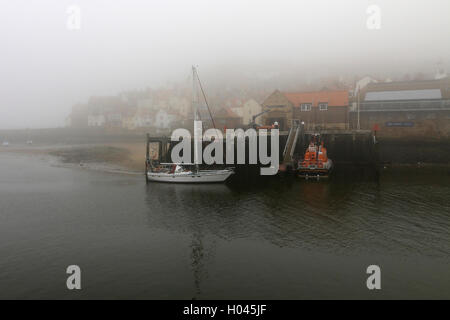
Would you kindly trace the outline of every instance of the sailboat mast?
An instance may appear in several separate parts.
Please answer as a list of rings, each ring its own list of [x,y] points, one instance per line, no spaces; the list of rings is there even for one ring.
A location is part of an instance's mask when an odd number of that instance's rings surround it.
[[[196,78],[197,80],[197,74],[195,66],[192,66],[192,74],[193,76],[192,81],[193,79],[192,88],[192,107],[194,114],[194,120],[197,121],[201,119],[199,119],[198,108],[198,96],[197,83]]]
[[[192,66],[193,79],[192,98],[192,107],[194,114],[194,156],[195,170],[197,174],[199,171],[199,163],[198,165],[199,157],[199,153],[200,151],[200,156],[201,158],[202,147],[201,140],[200,142],[196,141],[198,135],[196,134],[199,132],[195,132],[197,129],[196,125],[196,121],[200,121],[199,117],[198,106],[199,103],[198,98],[197,81],[198,75],[197,77],[197,72],[195,66]],[[202,134],[200,131],[200,135]]]

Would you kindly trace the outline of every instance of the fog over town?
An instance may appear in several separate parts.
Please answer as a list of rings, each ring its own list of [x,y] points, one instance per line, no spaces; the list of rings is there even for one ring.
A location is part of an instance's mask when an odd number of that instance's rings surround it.
[[[116,95],[125,91],[178,86],[190,87],[190,66],[196,65],[210,95],[228,88],[261,91],[269,93],[276,89],[297,90],[312,84],[320,86],[323,79],[335,78],[351,87],[357,79],[367,75],[380,79],[433,79],[438,65],[448,71],[450,64],[450,4],[449,0],[417,1],[350,0],[346,1],[321,0],[315,1],[143,1],[131,0],[101,1],[79,0],[11,1],[1,0],[0,23],[1,52],[0,67],[0,129],[62,127],[74,104],[87,103],[91,96]],[[368,20],[372,13],[367,9],[374,5],[380,9],[380,25],[371,29]],[[79,26],[71,28],[70,19],[74,8],[79,10]]]
[[[307,300],[450,300],[450,0],[0,0],[0,300],[145,300],[146,315],[163,314],[165,319],[238,318],[291,319],[281,313],[303,314]],[[333,303],[330,312],[349,311]]]

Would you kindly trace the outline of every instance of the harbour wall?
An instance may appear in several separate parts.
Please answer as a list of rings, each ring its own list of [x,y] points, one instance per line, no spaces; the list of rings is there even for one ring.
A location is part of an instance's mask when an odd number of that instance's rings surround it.
[[[389,137],[381,136],[377,138],[378,144],[374,146],[372,140],[372,135],[330,134],[322,133],[322,137],[328,150],[329,157],[337,163],[362,164],[369,164],[376,160],[382,163],[403,164],[427,163],[434,164],[450,164],[450,138],[441,137],[432,139],[428,137],[413,136]],[[11,145],[20,144],[26,144],[26,140],[33,140],[33,145],[56,145],[63,144],[67,145],[87,143],[98,144],[116,142],[142,142],[142,152],[145,153],[145,132],[133,132],[117,130],[106,130],[99,128],[74,129],[70,128],[51,128],[47,129],[0,130],[0,142],[9,141]],[[303,139],[298,139],[295,154],[300,157],[304,152],[312,134],[306,132]],[[282,158],[282,153],[288,135],[283,133],[280,137],[280,161]]]
[[[409,138],[379,138],[379,158],[381,163],[396,164],[439,164],[450,165],[450,139],[439,139]]]

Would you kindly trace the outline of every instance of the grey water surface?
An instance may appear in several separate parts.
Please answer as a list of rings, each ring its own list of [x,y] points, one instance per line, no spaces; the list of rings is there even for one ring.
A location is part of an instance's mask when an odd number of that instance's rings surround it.
[[[450,175],[448,169],[409,168],[385,169],[379,178],[364,169],[337,171],[330,181],[306,182],[294,177],[255,179],[240,179],[236,177],[226,185],[201,185],[145,184],[143,176],[100,172],[74,167],[64,167],[40,158],[2,153],[0,157],[0,298],[5,299],[107,299],[273,299],[354,298],[358,299],[401,298],[450,298]],[[66,287],[66,267],[77,264],[82,270],[82,289],[70,291]],[[373,263],[381,267],[381,290],[368,290],[366,286],[366,268]]]

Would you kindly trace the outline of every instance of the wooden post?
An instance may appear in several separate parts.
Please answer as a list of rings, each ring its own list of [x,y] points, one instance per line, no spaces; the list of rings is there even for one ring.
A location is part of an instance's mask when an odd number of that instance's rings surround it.
[[[150,161],[149,148],[149,135],[147,132],[146,139],[146,156],[145,169],[145,173],[146,183],[148,183],[149,182],[148,177],[148,173],[147,175],[149,168]]]
[[[146,139],[146,161],[149,161],[150,157],[149,156],[149,135],[147,132]]]
[[[164,157],[164,162],[170,162],[168,158],[168,139],[167,137],[163,137],[162,141],[163,145],[163,152],[162,150]]]
[[[360,89],[358,85],[357,105],[358,109],[357,110],[357,130],[360,130]]]

